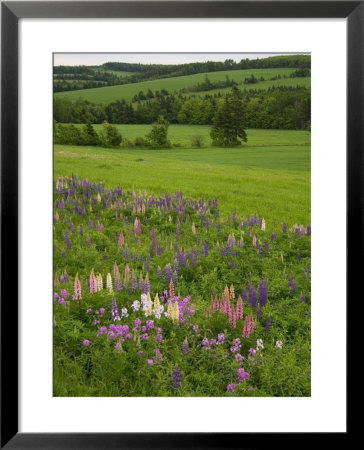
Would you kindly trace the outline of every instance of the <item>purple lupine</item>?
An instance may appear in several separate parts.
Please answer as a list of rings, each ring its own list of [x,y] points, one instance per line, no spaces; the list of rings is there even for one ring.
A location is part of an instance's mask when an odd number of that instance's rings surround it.
[[[150,271],[150,267],[148,259],[145,264],[145,270],[148,274]]]
[[[300,301],[303,303],[307,302],[306,301],[306,297],[303,293],[300,298]]]
[[[242,293],[242,299],[246,304],[248,301],[247,291],[245,287],[244,286]]]
[[[204,249],[204,253],[206,257],[207,255],[208,257],[209,249],[207,241],[204,241],[203,245]]]
[[[173,283],[176,284],[177,284],[178,280],[178,274],[175,270],[173,273]]]
[[[271,316],[268,316],[265,323],[265,332],[268,333],[270,332],[271,326]]]
[[[81,237],[83,236],[83,230],[82,223],[79,228],[79,232]]]
[[[112,298],[112,302],[111,313],[111,317],[113,321],[117,321],[120,320],[119,312],[118,309],[115,297],[113,295]]]
[[[298,249],[297,258],[299,262],[301,259],[301,254],[299,250]]]
[[[306,265],[305,270],[305,274],[304,281],[306,282],[308,279],[309,272],[310,272],[308,267]]]
[[[267,303],[267,283],[265,279],[261,280],[258,290],[259,294],[259,303],[261,307],[265,306]]]
[[[176,228],[176,240],[178,241],[180,237],[180,231],[181,227],[179,223]]]
[[[290,274],[289,281],[288,280],[288,285],[289,285],[291,289],[291,293],[294,294],[295,294],[296,290],[296,285],[294,280],[292,274]]]
[[[165,266],[165,280],[168,284],[170,281],[172,276],[172,272],[171,265],[169,264]]]
[[[162,271],[160,267],[161,266],[158,266],[157,271],[157,278],[161,278],[162,276]]]
[[[176,389],[178,389],[181,385],[181,372],[177,364],[176,364],[173,370],[172,377],[173,388]]]
[[[307,226],[306,231],[307,236],[311,236],[311,226],[309,226],[311,225]]]
[[[282,232],[285,233],[287,232],[287,224],[284,222],[282,225]]]
[[[256,308],[257,304],[256,291],[255,287],[250,282],[248,286],[249,294],[249,299],[250,303],[253,308]]]
[[[259,303],[257,307],[256,314],[257,320],[261,320],[262,316],[261,306]]]
[[[125,245],[125,249],[124,256],[125,254],[125,259],[128,259],[129,257],[129,252],[127,244]]]

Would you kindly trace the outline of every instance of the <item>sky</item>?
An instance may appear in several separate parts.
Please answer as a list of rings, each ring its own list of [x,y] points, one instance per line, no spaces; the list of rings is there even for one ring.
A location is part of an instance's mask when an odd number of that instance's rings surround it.
[[[218,61],[224,61],[227,59],[232,59],[237,62],[244,58],[252,59],[263,58],[271,56],[282,55],[291,53],[142,53],[67,53],[54,53],[54,65],[65,65],[69,66],[76,65],[100,65],[107,62],[120,62],[150,64],[179,64],[195,62]]]

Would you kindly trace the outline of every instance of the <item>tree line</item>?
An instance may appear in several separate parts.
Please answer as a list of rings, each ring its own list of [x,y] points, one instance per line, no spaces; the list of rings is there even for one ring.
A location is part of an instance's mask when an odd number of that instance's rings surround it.
[[[54,118],[57,122],[85,124],[90,123],[100,124],[106,122],[116,124],[150,124],[156,122],[159,116],[163,116],[169,123],[178,124],[188,124],[211,125],[219,105],[223,102],[226,95],[219,93],[212,95],[197,96],[193,95],[187,96],[173,94],[163,95],[159,93],[153,98],[135,103],[118,100],[107,105],[95,103],[80,99],[74,102],[67,99],[54,98]],[[244,120],[248,128],[285,129],[310,129],[311,94],[309,88],[301,87],[272,87],[265,90],[246,90],[241,91],[244,114]]]
[[[283,55],[257,59],[242,59],[239,63],[231,59],[227,59],[223,62],[214,61],[202,62],[174,65],[113,62],[104,63],[103,65],[94,67],[90,66],[53,66],[53,73],[56,79],[60,75],[73,75],[78,74],[96,77],[101,73],[116,77],[112,80],[93,80],[96,81],[105,81],[112,84],[107,85],[121,85],[131,83],[136,83],[149,80],[183,76],[202,73],[232,70],[260,69],[275,68],[287,68],[310,69],[311,65],[311,59],[310,55]],[[78,89],[83,89],[74,85],[65,83],[61,84],[57,83],[57,90],[71,90],[72,86]],[[111,70],[118,72],[129,72],[130,75],[122,77],[106,72]]]

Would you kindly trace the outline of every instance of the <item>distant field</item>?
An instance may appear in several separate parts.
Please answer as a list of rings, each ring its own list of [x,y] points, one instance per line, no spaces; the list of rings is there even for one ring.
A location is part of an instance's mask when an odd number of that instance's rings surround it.
[[[307,131],[297,130],[269,130],[247,129],[248,142],[242,146],[246,147],[267,146],[283,146],[310,145],[311,133]],[[177,125],[170,125],[168,129],[168,137],[172,143],[176,143],[186,147],[190,147],[192,135],[200,135],[204,137],[206,146],[211,144],[210,131],[212,127],[204,125]],[[116,124],[115,127],[119,130],[123,137],[132,140],[136,138],[145,136],[151,129],[153,125],[138,125]],[[95,124],[94,127],[97,132],[101,131],[103,125]],[[80,127],[83,125],[76,125]]]
[[[74,101],[80,98],[93,102],[107,104],[119,99],[124,99],[129,101],[142,90],[145,94],[150,88],[153,93],[158,90],[165,89],[169,92],[172,93],[204,81],[206,74],[196,74],[187,76],[166,78],[162,79],[122,85],[112,86],[101,88],[79,90],[55,93],[55,98],[67,98]],[[268,79],[279,74],[288,76],[296,69],[286,68],[279,68],[277,69],[258,69],[238,70],[206,73],[211,82],[225,80],[226,76],[240,84],[253,73],[256,78],[264,77],[265,81],[255,84],[249,84],[240,86],[240,88],[266,89],[271,86],[309,86],[311,78],[282,78],[279,80],[270,80]],[[200,93],[200,95],[209,94],[220,91],[223,92],[230,89],[221,89],[213,91],[207,91]]]
[[[157,194],[167,191],[172,192],[181,190],[186,195],[195,198],[205,198],[218,197],[224,215],[236,208],[238,213],[242,215],[258,214],[266,218],[268,230],[280,227],[281,222],[285,221],[290,225],[297,223],[306,225],[310,224],[310,145],[302,145],[309,140],[306,132],[293,131],[247,130],[252,146],[231,149],[220,148],[155,150],[137,149],[110,149],[54,145],[54,177],[74,174],[96,181],[105,181],[108,187],[114,187],[119,184],[125,189],[140,189]],[[174,131],[183,133],[182,127],[176,127]],[[134,128],[128,127],[123,131],[134,131]],[[253,146],[260,143],[265,146]],[[297,146],[291,143],[296,140]]]

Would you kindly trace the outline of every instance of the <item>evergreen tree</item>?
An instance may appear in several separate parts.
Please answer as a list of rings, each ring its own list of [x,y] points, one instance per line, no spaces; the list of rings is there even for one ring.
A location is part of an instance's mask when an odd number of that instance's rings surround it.
[[[99,145],[100,141],[98,135],[89,121],[87,124],[83,126],[83,129],[84,145],[96,146]]]
[[[115,147],[119,146],[122,140],[122,137],[120,133],[116,127],[106,122],[103,123],[103,128],[101,132],[100,137],[101,145],[107,147]]]
[[[242,96],[240,91],[237,87],[233,86],[231,94],[226,96],[220,104],[215,115],[213,127],[210,133],[210,135],[213,141],[213,145],[227,147],[240,145],[242,141],[247,142],[247,136],[245,131],[244,116],[244,109]]]

